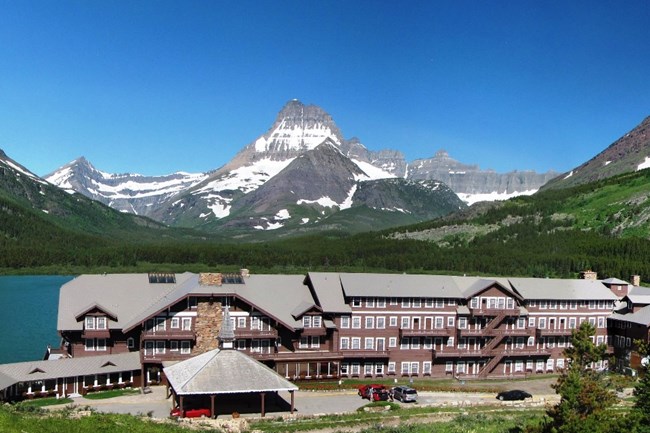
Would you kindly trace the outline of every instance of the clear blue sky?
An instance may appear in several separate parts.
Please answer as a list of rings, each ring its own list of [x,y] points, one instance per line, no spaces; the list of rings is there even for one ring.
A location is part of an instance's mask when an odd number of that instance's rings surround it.
[[[83,154],[99,169],[120,173],[165,174],[177,171],[198,172],[218,168],[271,126],[279,110],[291,98],[318,105],[331,114],[346,138],[357,136],[370,149],[400,149],[409,160],[431,156],[442,147],[456,159],[502,172],[518,169],[566,171],[591,158],[650,115],[650,1],[550,0],[396,1],[312,0],[290,1],[93,0],[65,1],[0,0],[0,150],[42,176]]]

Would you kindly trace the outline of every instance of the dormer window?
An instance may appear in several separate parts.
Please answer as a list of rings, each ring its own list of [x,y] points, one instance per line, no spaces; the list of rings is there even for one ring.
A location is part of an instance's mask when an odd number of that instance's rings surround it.
[[[107,318],[104,316],[86,316],[84,323],[86,330],[107,330]]]
[[[303,316],[303,327],[306,328],[310,328],[312,325],[312,317],[310,316]]]
[[[104,330],[107,328],[106,323],[106,317],[102,316],[98,316],[100,317],[96,317],[96,329],[100,330]]]
[[[313,316],[312,321],[312,323],[313,327],[318,328],[316,327],[321,327],[321,316]]]
[[[94,330],[95,328],[95,317],[91,316],[86,316],[85,321],[85,329],[90,330]]]

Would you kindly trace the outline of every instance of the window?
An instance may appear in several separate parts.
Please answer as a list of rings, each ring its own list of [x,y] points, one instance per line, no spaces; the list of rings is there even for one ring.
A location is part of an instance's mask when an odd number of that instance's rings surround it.
[[[191,346],[190,341],[181,341],[181,354],[190,354],[191,350]]]
[[[530,336],[529,338],[528,336],[527,346],[534,346],[535,344],[535,337]]]
[[[561,310],[566,310],[568,305],[567,301],[560,301],[559,306]]]
[[[353,362],[351,366],[351,371],[352,375],[354,375],[358,376],[360,373],[360,363],[356,362]]]
[[[524,317],[519,317],[517,323],[517,328],[521,329],[525,328],[526,324],[526,318]]]
[[[192,321],[191,317],[183,317],[182,320],[182,330],[188,331],[191,330],[192,325]]]
[[[390,301],[390,305],[394,306],[398,305],[398,303],[397,298],[393,297],[391,297],[389,303]]]
[[[453,371],[453,361],[446,361],[445,368],[445,372],[450,373],[454,372]]]
[[[544,361],[542,360],[538,360],[536,363],[536,371],[539,372],[543,372],[544,370]]]
[[[449,337],[447,341],[447,347],[454,347],[454,337]]]
[[[375,366],[371,363],[365,363],[364,366],[364,375],[368,376],[372,376],[373,372],[373,367]]]
[[[590,311],[591,309],[595,309],[596,307],[596,302],[594,300],[590,300],[589,303],[589,307]]]
[[[250,322],[250,329],[253,330],[259,330],[260,326],[260,320],[259,316],[252,316]]]
[[[576,327],[576,318],[574,317],[570,317],[569,320],[569,329],[575,329]]]
[[[409,338],[407,337],[403,337],[400,342],[400,349],[405,350],[409,349]]]
[[[360,329],[361,327],[361,317],[359,316],[356,316],[352,317],[352,328],[355,329]]]
[[[398,318],[395,316],[390,316],[389,319],[389,326],[392,327],[396,327],[398,322]]]
[[[349,364],[347,363],[341,363],[340,368],[340,374],[343,375],[348,375],[349,373]]]
[[[419,298],[414,298],[412,301],[412,307],[416,308],[420,308],[421,306],[421,299]]]
[[[178,341],[170,341],[170,351],[174,352],[179,350],[179,348]]]
[[[479,307],[479,298],[477,297],[472,297],[470,301],[470,307],[473,309],[475,309]]]
[[[423,348],[426,349],[432,349],[432,343],[433,341],[431,337],[425,337],[424,339]]]
[[[384,298],[377,298],[376,303],[376,307],[379,308],[385,308],[386,304],[386,299]]]
[[[564,359],[557,359],[556,364],[556,365],[558,369],[563,369],[564,367]]]
[[[180,319],[177,317],[173,317],[170,322],[170,326],[172,329],[176,329],[180,328]]]
[[[103,330],[104,330],[107,328],[106,323],[106,317],[102,316],[100,316],[96,318],[96,329]]]
[[[533,361],[531,360],[527,360],[526,363],[526,370],[528,371],[532,371],[533,369]]]
[[[420,338],[418,337],[412,337],[411,340],[411,349],[419,349],[420,347]]]
[[[438,298],[436,298],[435,301],[435,307],[438,308],[444,308],[444,299]]]
[[[458,328],[461,329],[466,329],[467,327],[467,318],[465,317],[459,317],[458,320]]]
[[[106,343],[106,339],[97,339],[96,346],[96,350],[99,351],[106,351],[107,349]]]
[[[453,316],[449,316],[447,319],[447,327],[454,327],[455,325],[455,317]]]
[[[507,304],[506,308],[509,309],[514,309],[514,299],[510,298],[507,298],[506,300]]]
[[[451,298],[447,300],[447,305],[450,306],[456,306],[456,300]]]
[[[237,327],[240,328],[246,328],[246,317],[244,316],[239,316],[241,317],[237,317]]]
[[[155,330],[158,331],[163,331],[166,329],[165,318],[163,317],[156,317],[155,320]]]
[[[187,300],[187,305],[189,309],[196,309],[197,307],[197,298],[195,297],[188,297]]]
[[[341,319],[341,328],[346,328],[346,329],[350,327],[350,317],[348,316],[342,316]]]
[[[456,372],[459,373],[465,373],[465,362],[463,361],[458,361],[456,367]]]
[[[392,348],[397,347],[397,337],[389,337],[389,347]]]
[[[517,360],[515,363],[515,372],[521,372],[523,371],[523,367],[524,365],[522,360]]]
[[[540,319],[539,317],[539,328],[541,329],[545,329],[546,327],[546,318],[541,317]]]
[[[524,347],[524,338],[522,337],[517,337],[516,340],[516,348],[520,349]]]
[[[94,330],[95,328],[95,318],[91,316],[86,316],[85,321],[85,329],[90,330]]]
[[[383,375],[384,373],[384,365],[381,363],[376,363],[375,366],[375,374],[378,375]]]
[[[575,301],[571,301],[569,307],[572,310],[576,310],[577,308],[577,302]]]
[[[304,349],[309,348],[309,339],[307,336],[303,336],[302,338],[301,336],[299,343],[299,347],[300,349]]]
[[[410,298],[402,298],[402,300],[401,304],[402,308],[409,308],[410,306]]]
[[[94,351],[95,349],[95,340],[93,339],[85,339],[85,350],[88,351]]]
[[[401,320],[401,328],[404,329],[409,329],[410,327],[410,317],[402,317]]]
[[[547,372],[548,371],[552,371],[554,367],[554,360],[552,359],[548,359],[546,365]]]
[[[134,339],[131,337],[129,337],[126,341],[127,348],[131,349],[134,348],[135,344]]]
[[[355,297],[352,301],[352,306],[355,307],[361,307],[361,298]]]
[[[370,337],[366,337],[364,340],[364,349],[367,350],[374,350],[374,338]]]
[[[408,375],[409,374],[410,364],[409,362],[401,362],[401,374],[406,375]]]
[[[312,348],[316,348],[316,349],[320,348],[320,336],[312,336],[311,338],[311,342],[310,347]]]
[[[373,298],[366,298],[366,307],[369,308],[374,308],[375,304],[375,299]]]
[[[245,340],[239,339],[241,340],[237,340],[237,350],[239,350],[241,351],[246,349],[246,340]]]
[[[385,329],[385,317],[381,316],[376,318],[376,328],[379,329]]]
[[[422,371],[424,375],[431,375],[432,368],[432,364],[431,361],[425,361],[424,363],[423,361]]]
[[[433,308],[434,304],[433,299],[429,298],[425,299],[425,307],[428,308]]]
[[[305,328],[311,328],[312,324],[312,317],[310,316],[303,316],[303,320],[302,320],[304,329]]]
[[[598,328],[605,328],[605,318],[603,317],[599,317],[598,320]]]
[[[444,324],[444,318],[442,317],[436,317],[435,320],[435,328],[438,329],[442,329]]]
[[[155,344],[155,353],[158,354],[164,354],[165,352],[165,341],[156,341]]]
[[[388,365],[388,372],[389,374],[392,373],[394,374],[395,372],[396,363],[394,362],[389,362]]]
[[[546,300],[542,300],[541,302],[540,300],[540,304],[539,308],[545,310],[548,308],[548,305]]]
[[[340,342],[340,346],[341,350],[346,350],[350,348],[350,344],[349,339],[348,337],[341,337]]]
[[[360,337],[352,337],[351,340],[351,346],[352,350],[360,350],[360,344],[361,340]]]
[[[461,349],[466,349],[466,338],[459,338],[458,343],[458,348]]]
[[[556,310],[557,308],[557,301],[553,300],[551,301],[549,301],[549,309]]]
[[[411,362],[410,369],[411,370],[410,373],[412,375],[417,375],[419,372],[419,362]]]
[[[365,328],[368,329],[373,329],[374,327],[374,317],[370,316],[366,316],[365,321]]]

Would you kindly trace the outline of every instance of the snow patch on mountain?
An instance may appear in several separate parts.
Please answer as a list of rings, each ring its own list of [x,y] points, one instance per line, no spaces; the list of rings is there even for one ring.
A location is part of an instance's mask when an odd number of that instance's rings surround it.
[[[238,190],[247,193],[256,189],[285,168],[294,158],[281,161],[274,161],[268,158],[266,158],[245,166],[236,169],[219,178],[212,181],[193,191],[193,194],[199,195],[215,191],[234,190]]]
[[[351,159],[368,177],[356,176],[355,179],[356,181],[363,180],[376,180],[388,178],[396,178],[397,176],[388,172],[369,163],[355,159]]]
[[[358,185],[355,184],[350,190],[347,197],[346,198],[339,206],[340,210],[347,209],[351,207],[352,207],[353,201],[353,197],[356,191],[357,191]]]
[[[645,158],[644,162],[640,163],[637,167],[637,171],[642,170],[648,168],[650,168],[650,157],[645,157]]]
[[[320,198],[316,200],[311,200],[301,199],[296,202],[297,205],[308,204],[318,204],[323,207],[327,207],[332,208],[340,205],[329,197],[325,196]]]
[[[272,150],[279,151],[295,151],[310,150],[322,143],[325,139],[330,138],[340,146],[340,140],[329,127],[323,124],[312,125],[307,129],[303,127],[298,127],[293,123],[284,118],[279,124],[267,137],[263,136],[259,138],[255,141],[255,150],[260,153],[268,152]]]
[[[502,201],[507,200],[514,197],[524,195],[532,195],[538,191],[537,188],[533,190],[529,190],[512,193],[503,193],[495,192],[484,194],[462,194],[464,193],[457,194],[460,199],[469,205],[482,201]]]

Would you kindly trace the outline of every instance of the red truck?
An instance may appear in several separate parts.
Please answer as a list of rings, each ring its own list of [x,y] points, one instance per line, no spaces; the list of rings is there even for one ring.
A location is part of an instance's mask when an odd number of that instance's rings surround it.
[[[358,395],[362,397],[371,401],[387,401],[389,398],[389,393],[384,385],[376,384],[371,384],[369,385],[363,385],[358,388]]]

